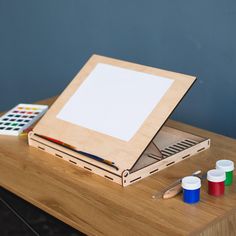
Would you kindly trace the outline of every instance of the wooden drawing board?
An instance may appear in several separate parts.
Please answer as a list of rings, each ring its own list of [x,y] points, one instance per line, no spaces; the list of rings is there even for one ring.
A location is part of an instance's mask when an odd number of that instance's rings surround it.
[[[34,133],[50,137],[71,145],[84,152],[89,153],[113,162],[118,166],[119,170],[115,172],[120,176],[124,170],[131,169],[141,155],[177,105],[191,86],[196,78],[191,76],[150,67],[128,62],[96,55],[93,55],[60,96],[33,130]],[[78,91],[84,86],[89,84],[86,80],[96,80],[96,85],[102,92],[107,91],[112,87],[112,82],[106,89],[106,85],[101,81],[101,88],[98,82],[104,78],[90,78],[90,76],[98,66],[102,69],[101,65],[117,69],[122,69],[127,72],[127,81],[130,73],[135,72],[144,78],[136,80],[142,84],[136,84],[134,79],[130,84],[129,82],[130,97],[127,97],[127,93],[108,93],[107,99],[113,102],[109,109],[114,111],[120,105],[121,100],[124,104],[124,95],[128,99],[127,104],[135,106],[134,112],[141,113],[143,118],[140,121],[134,120],[135,125],[130,132],[119,133],[119,130],[107,129],[106,123],[101,131],[98,123],[93,124],[93,120],[89,124],[81,125],[75,124],[77,121],[71,121],[73,114],[68,118],[66,114],[66,109],[68,113],[69,104]],[[83,116],[83,110],[86,114],[86,105],[91,108],[91,97],[94,94],[84,88],[83,104],[83,108],[80,115]],[[150,84],[153,88],[153,91],[158,91],[163,92],[158,98],[155,93],[151,94],[155,102],[150,105],[150,98],[148,92],[144,89],[150,88]],[[90,108],[88,111],[91,119],[102,119],[103,118],[96,109],[93,113]],[[97,161],[86,157],[84,159],[97,166],[104,168],[103,163]],[[140,100],[136,93],[136,99],[132,98],[133,90],[137,93],[143,85],[144,90],[139,93]],[[132,124],[132,120],[127,123],[127,115],[122,123],[127,129],[127,124]],[[153,78],[160,80],[167,81],[167,83],[156,83]],[[106,167],[110,172],[114,172],[114,168]],[[144,106],[149,106],[149,110],[143,111]],[[147,87],[144,80],[151,81]],[[124,78],[122,78],[121,89],[125,82]],[[99,97],[94,96],[92,100],[96,101]],[[94,125],[94,128],[88,128],[88,125]],[[82,106],[79,100],[77,106]],[[119,82],[115,81],[116,85],[119,86]],[[160,91],[160,86],[165,86]],[[142,97],[145,102],[142,104]],[[72,102],[75,108],[76,103]],[[86,93],[88,97],[86,101]],[[122,132],[122,125],[120,128]],[[110,134],[114,132],[113,136]],[[80,122],[84,122],[78,119]]]

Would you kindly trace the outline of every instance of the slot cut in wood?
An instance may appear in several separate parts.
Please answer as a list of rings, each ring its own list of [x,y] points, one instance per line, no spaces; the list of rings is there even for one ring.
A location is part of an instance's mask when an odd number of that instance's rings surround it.
[[[181,158],[184,159],[190,156],[190,154],[187,155]]]
[[[192,140],[186,139],[185,141],[193,144],[197,144],[198,142]]]
[[[186,142],[187,141],[184,141],[180,142],[190,147],[194,145],[194,144]]]
[[[175,150],[176,152],[177,153],[181,151],[181,150],[176,148],[172,146],[171,146],[168,148]]]
[[[168,166],[169,166],[175,163],[175,161],[171,162],[165,165]]]
[[[152,174],[158,171],[160,169],[156,168],[158,169],[155,169],[149,172],[149,174]]]
[[[178,152],[175,151],[170,149],[171,148],[168,148],[164,149],[174,154]]]
[[[163,150],[161,150],[162,155],[163,154],[166,154],[168,156],[172,155],[173,153]]]
[[[162,160],[162,157],[160,157],[154,154],[148,154],[148,157],[161,161],[159,160]]]
[[[55,156],[59,157],[60,158],[64,158],[62,156],[56,153]]]
[[[134,182],[140,179],[141,179],[141,177],[137,177],[139,178],[136,178],[130,181],[130,183]]]
[[[77,165],[77,163],[75,161],[70,160],[68,161],[74,164]]]
[[[93,170],[87,167],[85,165],[84,168],[90,171],[91,171]]]
[[[113,178],[110,177],[106,175],[104,175],[104,177],[109,179],[113,181]]]
[[[188,148],[190,147],[186,145],[180,142],[176,144],[179,146],[181,146],[186,149],[187,148]]]
[[[199,152],[205,149],[206,148],[202,148],[197,151],[198,152]]]
[[[179,148],[180,150],[181,148],[181,151],[185,149],[186,148],[184,148],[180,146],[175,144],[175,145],[172,146]]]

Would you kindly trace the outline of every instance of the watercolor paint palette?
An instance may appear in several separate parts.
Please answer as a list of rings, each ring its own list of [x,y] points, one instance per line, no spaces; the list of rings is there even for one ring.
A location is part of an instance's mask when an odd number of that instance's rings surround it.
[[[1,117],[0,118],[0,134],[5,135],[12,135],[16,136],[20,134],[26,129],[29,127],[41,117],[47,111],[48,107],[47,105],[24,104],[23,104],[19,104],[6,113]]]

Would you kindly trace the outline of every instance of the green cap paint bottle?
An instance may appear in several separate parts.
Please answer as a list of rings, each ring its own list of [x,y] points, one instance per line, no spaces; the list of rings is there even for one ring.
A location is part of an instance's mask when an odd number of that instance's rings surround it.
[[[229,160],[218,160],[216,163],[216,169],[220,169],[224,171],[226,175],[226,179],[224,183],[226,185],[224,186],[228,186],[232,185],[233,179],[234,163],[233,161]]]

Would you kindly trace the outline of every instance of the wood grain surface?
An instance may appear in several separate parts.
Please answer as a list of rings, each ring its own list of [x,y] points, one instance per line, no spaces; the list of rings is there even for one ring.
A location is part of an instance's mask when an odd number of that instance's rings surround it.
[[[236,203],[236,183],[226,189],[226,194],[222,197],[216,198],[208,195],[205,181],[201,190],[201,203],[194,205],[188,205],[182,202],[181,195],[169,200],[155,200],[151,198],[155,191],[159,191],[177,179],[186,176],[199,169],[203,171],[214,168],[216,160],[226,158],[236,162],[236,140],[232,139],[174,121],[168,121],[169,126],[205,137],[209,137],[212,142],[210,149],[172,166],[128,187],[124,188],[101,177],[83,170],[55,157],[28,146],[26,137],[0,136],[0,185],[45,211],[77,229],[89,235],[207,235],[236,235],[235,225]],[[41,104],[51,104],[53,99],[41,101]]]

